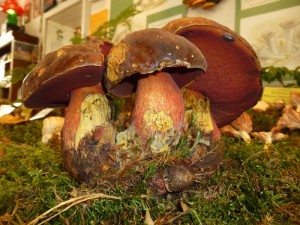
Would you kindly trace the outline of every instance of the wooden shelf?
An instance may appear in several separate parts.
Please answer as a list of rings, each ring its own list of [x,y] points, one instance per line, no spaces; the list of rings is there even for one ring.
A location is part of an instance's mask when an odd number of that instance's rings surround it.
[[[5,60],[0,63],[5,63],[5,71],[9,71],[15,68],[26,67],[33,63],[34,63],[33,58],[31,58],[32,52],[37,45],[39,41],[37,37],[26,34],[21,32],[15,31],[10,31],[0,37],[0,57]],[[0,98],[7,99],[11,102],[15,101],[18,97],[18,93],[22,83],[22,80],[16,84],[12,84],[7,88],[2,88],[1,94]],[[20,58],[15,57],[16,55]]]

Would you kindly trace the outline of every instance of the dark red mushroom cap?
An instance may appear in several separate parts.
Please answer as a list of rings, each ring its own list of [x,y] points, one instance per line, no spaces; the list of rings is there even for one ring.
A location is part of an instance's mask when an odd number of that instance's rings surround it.
[[[200,17],[195,18],[184,18],[175,20],[167,24],[163,29],[184,37],[198,47],[202,52],[206,59],[208,66],[206,73],[199,77],[199,79],[187,87],[189,88],[198,91],[209,97],[211,105],[211,113],[218,126],[221,127],[229,123],[238,117],[243,112],[256,104],[261,95],[262,87],[260,77],[260,64],[257,56],[255,52],[248,42],[239,35],[228,28],[213,21]]]
[[[107,64],[107,72],[105,78],[106,86],[111,93],[117,96],[130,96],[131,93],[135,91],[137,81],[137,77],[145,76],[156,71],[161,71],[167,68],[174,68],[168,71],[172,76],[174,71],[174,76],[178,77],[176,80],[177,84],[180,88],[188,84],[199,76],[206,68],[206,62],[200,50],[193,44],[184,38],[180,36],[161,29],[151,28],[133,32],[129,34],[118,44],[113,47],[108,55]]]
[[[71,90],[78,88],[95,85],[101,81],[105,66],[105,58],[112,46],[108,43],[99,41],[85,44],[73,45],[65,46],[58,50],[47,54],[42,61],[35,66],[35,67],[25,78],[22,85],[22,97],[25,106],[30,108],[51,107],[64,107],[68,105]]]

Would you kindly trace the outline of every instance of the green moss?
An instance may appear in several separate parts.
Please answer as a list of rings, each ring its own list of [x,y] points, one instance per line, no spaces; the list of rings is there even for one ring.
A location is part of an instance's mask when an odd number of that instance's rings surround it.
[[[274,127],[276,124],[279,118],[282,114],[282,111],[280,110],[274,109],[270,109],[263,113],[258,113],[253,110],[250,110],[248,111],[251,116],[253,120],[253,131],[255,132],[266,131],[270,131],[272,127]]]
[[[29,123],[23,123],[16,125],[1,125],[0,128],[0,138],[5,137],[16,143],[25,143],[30,145],[34,145],[36,143],[40,140],[41,140],[42,134],[42,122],[38,120],[37,121],[33,121]]]
[[[18,145],[13,143],[8,143],[4,144],[0,144],[5,153],[0,162],[1,173],[0,186],[0,213],[1,215],[7,212],[12,212],[17,206],[17,211],[21,218],[28,218],[33,217],[51,207],[55,206],[58,202],[55,196],[55,192],[62,198],[69,193],[65,191],[70,189],[75,183],[62,168],[61,155],[57,150],[50,149],[38,143],[33,147],[28,145],[22,144]]]
[[[61,212],[66,206],[54,211],[51,215],[59,213],[49,224],[142,224],[144,220],[146,210],[148,208],[153,219],[162,223],[168,221],[175,223],[190,224],[300,224],[300,140],[299,131],[292,131],[287,139],[274,143],[268,150],[264,150],[262,142],[256,141],[246,144],[240,140],[229,138],[225,139],[226,148],[223,161],[218,171],[209,179],[203,180],[192,189],[165,199],[159,199],[149,194],[145,181],[157,171],[155,164],[148,166],[144,180],[134,189],[129,192],[116,187],[105,189],[91,189],[73,180],[63,168],[61,152],[39,142],[41,135],[41,121],[32,122],[11,126],[0,126],[0,221],[5,222],[3,215],[10,215],[10,224],[16,224],[27,223],[46,211],[64,201],[80,195],[100,192],[123,198],[119,200],[103,199],[90,200],[77,204],[65,211]],[[255,115],[255,124],[262,123],[257,121],[269,120],[276,121],[273,117],[265,115]],[[179,205],[180,201],[184,202],[190,209],[183,213]],[[184,148],[185,139],[181,141],[180,148]]]

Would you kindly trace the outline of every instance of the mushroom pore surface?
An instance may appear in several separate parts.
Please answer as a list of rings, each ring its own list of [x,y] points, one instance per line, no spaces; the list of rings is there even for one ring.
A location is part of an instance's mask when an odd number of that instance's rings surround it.
[[[262,93],[262,88],[260,76],[260,64],[255,52],[249,43],[238,34],[226,27],[211,20],[199,17],[176,19],[162,28],[176,34],[184,37],[198,47],[202,52],[206,59],[208,66],[206,72],[187,87],[191,89],[200,92],[205,96],[209,97],[211,106],[211,113],[218,126],[221,127],[229,123],[238,117],[243,112],[256,104]]]

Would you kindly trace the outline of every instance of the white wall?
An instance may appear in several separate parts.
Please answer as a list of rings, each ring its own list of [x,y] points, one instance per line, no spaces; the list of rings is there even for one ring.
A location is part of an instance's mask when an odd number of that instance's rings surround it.
[[[49,20],[50,21],[47,21],[46,43],[44,46],[45,47],[45,51],[46,53],[50,52],[55,51],[64,46],[71,44],[71,39],[74,35],[74,29],[70,27],[62,25],[53,21]]]
[[[126,35],[130,32],[137,30],[143,29],[147,27],[161,27],[172,20],[183,16],[181,15],[173,15],[163,19],[151,24],[147,24],[147,17],[154,14],[177,7],[186,7],[182,4],[182,0],[142,0],[143,4],[139,8],[142,12],[130,19],[131,28],[130,30],[126,24],[121,24],[118,26],[116,34],[113,40],[114,43],[116,43]],[[224,0],[214,7],[209,9],[195,8],[191,8],[187,9],[187,16],[191,17],[195,17],[199,16],[214,20],[234,30],[235,24],[235,13],[236,1],[232,0]],[[37,36],[43,42],[43,32],[42,21],[41,17],[37,17],[29,23],[25,25],[26,32],[31,35]],[[95,1],[91,3],[91,7],[89,9],[91,14],[98,12],[104,9],[109,9],[111,0],[106,0],[102,1]],[[51,32],[48,32],[47,36],[53,37],[47,40],[52,40],[52,44],[48,43],[43,45],[44,50],[48,48],[47,53],[55,44],[53,39],[55,38],[55,31],[51,29]],[[58,9],[61,5],[57,5],[55,11],[59,11]],[[67,34],[71,31],[68,28],[63,30],[68,30]],[[138,2],[140,0],[134,0],[134,3]],[[52,25],[58,27],[58,24],[54,25]],[[75,0],[67,0],[69,1],[73,1]]]
[[[182,0],[144,0],[145,5],[144,3],[141,7],[142,12],[132,18],[130,21],[132,27],[130,31],[125,24],[120,24],[117,30],[117,32],[113,40],[114,43],[116,43],[120,40],[127,34],[132,31],[143,29],[147,27],[147,16],[166,10],[170,9],[177,6],[182,6]],[[230,0],[223,0],[217,5],[209,9],[195,8],[189,8],[187,12],[187,17],[203,17],[214,20],[219,23],[230,28],[230,29],[234,29],[235,25],[235,13],[236,1]],[[148,27],[154,27],[159,28],[163,26],[169,22],[175,19],[182,17],[181,15],[172,15],[172,16],[148,25]],[[134,1],[138,3],[138,0]]]
[[[232,0],[222,0],[218,5],[214,7],[209,9],[193,8],[189,9],[188,12],[188,16],[191,17],[204,17],[215,21],[233,30],[234,30],[235,26],[235,19],[236,1]]]

